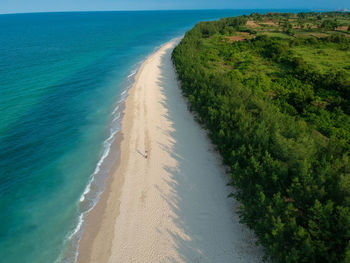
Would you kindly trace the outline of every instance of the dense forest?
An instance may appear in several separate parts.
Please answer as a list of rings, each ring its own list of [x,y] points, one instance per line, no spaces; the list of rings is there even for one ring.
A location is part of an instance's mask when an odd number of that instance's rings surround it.
[[[257,14],[198,23],[191,31],[187,32],[180,44],[174,49],[173,59],[182,87],[183,93],[188,99],[191,111],[196,112],[197,119],[208,129],[210,137],[222,155],[224,163],[229,166],[233,185],[236,190],[233,196],[241,202],[240,212],[241,220],[253,230],[265,251],[265,258],[273,262],[350,262],[350,164],[349,160],[350,140],[350,13],[332,12],[289,14],[277,13]]]

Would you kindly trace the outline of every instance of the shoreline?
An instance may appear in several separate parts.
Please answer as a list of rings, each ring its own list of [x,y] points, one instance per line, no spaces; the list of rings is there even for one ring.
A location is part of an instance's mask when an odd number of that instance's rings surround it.
[[[127,142],[128,137],[124,138],[124,133],[130,129],[131,122],[127,120],[126,115],[126,109],[128,102],[128,97],[132,95],[135,83],[137,82],[138,76],[144,64],[149,58],[150,56],[145,59],[137,70],[134,82],[129,90],[127,90],[127,98],[120,104],[121,120],[121,130],[117,133],[110,151],[121,151],[112,167],[105,183],[105,188],[101,194],[98,201],[92,209],[88,213],[85,220],[81,237],[78,246],[77,262],[85,263],[86,262],[95,262],[93,256],[92,250],[95,242],[97,242],[96,238],[100,229],[103,227],[103,218],[105,214],[108,201],[112,196],[119,200],[120,193],[124,181],[124,177],[122,173],[123,169],[121,165],[122,153],[123,144],[127,145],[128,141]],[[110,237],[107,243],[108,247],[102,255],[99,255],[99,262],[107,262],[110,254],[107,252],[111,250],[113,237]],[[112,211],[116,213],[112,217],[114,220],[119,214],[119,205],[117,204]],[[116,191],[112,191],[112,185],[116,185]],[[115,227],[110,224],[106,227],[108,228]]]
[[[137,69],[134,81],[131,87],[125,91],[127,95],[124,101],[120,104],[121,122],[121,130],[117,133],[114,141],[111,147],[111,151],[119,151],[120,153],[117,157],[105,182],[105,187],[99,198],[98,202],[95,205],[86,215],[80,240],[78,244],[77,257],[76,262],[80,263],[91,262],[96,262],[96,258],[94,257],[92,252],[94,243],[98,241],[96,237],[98,233],[105,224],[102,222],[105,215],[108,199],[114,197],[116,201],[119,199],[124,180],[123,172],[125,168],[121,163],[122,155],[122,148],[127,148],[128,142],[128,136],[124,136],[131,128],[132,122],[132,118],[126,117],[132,113],[127,114],[126,109],[128,104],[131,104],[129,97],[132,97],[134,88],[137,82],[140,73],[146,62],[160,50],[165,44],[164,44],[145,59]],[[108,238],[108,249],[104,249],[104,253],[99,253],[98,262],[107,262],[110,255],[109,251],[111,250],[113,237]],[[119,214],[119,204],[113,206],[111,212],[116,212],[112,217],[113,222]],[[114,226],[109,225],[104,226],[109,229],[113,229]],[[115,185],[115,191],[112,192],[112,185]],[[125,160],[127,163],[127,158],[125,155]]]
[[[167,43],[143,62],[136,75],[135,80],[122,107],[121,131],[117,134],[111,150],[120,149],[120,153],[106,181],[105,188],[94,208],[87,214],[78,251],[78,263],[97,262],[187,262],[195,260],[202,262],[226,262],[227,258],[237,257],[238,262],[261,262],[262,251],[254,245],[255,239],[253,234],[244,226],[239,223],[238,215],[233,211],[233,199],[226,199],[231,190],[226,186],[227,180],[217,153],[215,153],[205,133],[193,119],[187,108],[178,86],[175,71],[170,58],[171,52],[178,40],[176,39]],[[187,129],[194,142],[191,146],[181,145],[187,139]],[[148,159],[141,155],[148,150]],[[208,192],[215,196],[206,196]],[[198,153],[194,152],[198,145]],[[201,204],[202,199],[207,204]],[[199,165],[203,165],[204,172]]]

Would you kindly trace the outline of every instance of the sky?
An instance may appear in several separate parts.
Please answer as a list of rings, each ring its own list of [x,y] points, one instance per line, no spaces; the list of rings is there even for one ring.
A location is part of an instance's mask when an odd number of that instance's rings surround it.
[[[38,12],[71,11],[101,11],[124,10],[149,10],[192,9],[264,9],[299,8],[322,9],[329,9],[346,8],[350,9],[350,0],[0,0],[0,14],[9,13]]]

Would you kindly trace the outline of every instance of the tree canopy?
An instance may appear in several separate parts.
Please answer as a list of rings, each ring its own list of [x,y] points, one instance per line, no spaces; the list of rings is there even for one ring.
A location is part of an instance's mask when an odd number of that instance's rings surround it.
[[[199,121],[204,124],[222,156],[225,164],[229,166],[233,185],[237,190],[234,195],[241,203],[240,213],[242,221],[255,231],[260,244],[264,247],[266,257],[275,262],[350,262],[350,164],[349,160],[350,138],[350,41],[348,33],[338,32],[333,19],[349,23],[350,15],[335,13],[322,13],[280,14],[269,13],[265,15],[255,14],[248,16],[222,19],[218,21],[201,22],[188,32],[173,53],[173,60],[182,85],[183,94],[188,98],[191,110],[197,112]],[[310,25],[302,28],[301,23]]]

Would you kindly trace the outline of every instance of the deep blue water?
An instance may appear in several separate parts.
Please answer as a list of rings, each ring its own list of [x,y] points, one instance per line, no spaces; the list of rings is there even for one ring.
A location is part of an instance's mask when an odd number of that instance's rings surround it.
[[[0,15],[0,257],[7,263],[26,263],[74,262],[75,249],[81,231],[78,226],[83,220],[82,214],[92,207],[103,187],[103,180],[108,172],[109,164],[115,160],[117,153],[109,153],[109,148],[119,127],[120,115],[117,105],[123,98],[122,92],[131,85],[133,76],[138,63],[163,43],[183,34],[198,21],[251,13],[255,10],[218,10],[214,11],[167,11],[121,12],[51,13]],[[92,184],[87,188],[93,178]]]

